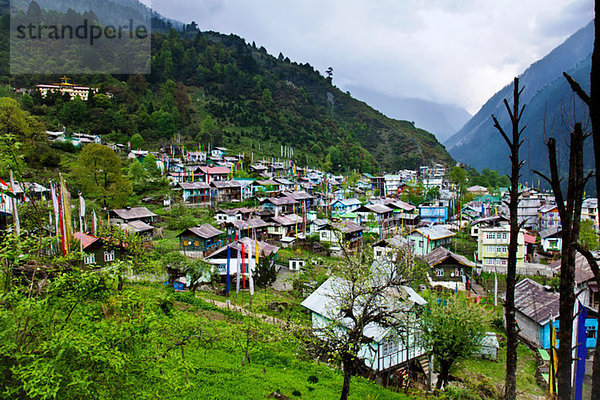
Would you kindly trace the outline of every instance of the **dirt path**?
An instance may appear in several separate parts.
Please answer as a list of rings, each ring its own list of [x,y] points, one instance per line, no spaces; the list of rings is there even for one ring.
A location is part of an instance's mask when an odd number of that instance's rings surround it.
[[[262,320],[265,322],[282,327],[291,327],[292,323],[278,318],[254,312],[235,304],[231,303],[221,302],[216,300],[210,299],[203,299],[203,300],[216,306],[223,309],[228,309],[233,310],[247,316],[253,316]]]

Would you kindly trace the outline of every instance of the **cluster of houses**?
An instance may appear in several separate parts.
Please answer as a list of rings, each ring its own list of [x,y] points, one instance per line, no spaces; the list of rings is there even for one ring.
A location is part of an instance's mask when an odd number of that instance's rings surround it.
[[[183,147],[170,146],[152,154],[183,203],[190,207],[210,207],[215,210],[214,223],[188,227],[177,234],[181,253],[192,259],[201,258],[214,266],[214,272],[225,276],[229,259],[230,274],[240,274],[245,264],[250,269],[250,260],[258,258],[275,263],[279,249],[314,244],[316,250],[340,257],[343,249],[351,251],[360,248],[368,235],[371,239],[376,261],[384,262],[403,249],[424,260],[429,267],[428,281],[431,286],[440,290],[471,292],[475,275],[483,272],[504,273],[508,262],[509,229],[506,205],[508,190],[502,188],[495,195],[479,185],[467,188],[475,200],[462,204],[457,202],[457,189],[444,179],[445,166],[436,165],[379,176],[364,174],[352,185],[343,177],[308,168],[300,168],[289,160],[253,160],[253,155],[228,155],[228,149],[220,147],[197,151],[186,151]],[[561,223],[553,195],[522,187],[517,216],[524,228],[518,234],[517,269],[521,275],[554,274],[560,269],[560,261],[543,266],[532,262],[541,256],[556,261],[561,248]],[[548,348],[548,323],[558,317],[557,294],[527,278],[517,286],[517,317],[523,337],[542,348]],[[362,355],[372,369],[383,371],[395,365],[419,364],[424,370],[428,364],[421,358],[426,352],[408,338],[404,342],[389,338],[374,327],[376,347]],[[144,206],[109,211],[109,222],[150,242],[156,230],[153,225],[157,216]],[[126,252],[107,239],[77,231],[74,237],[82,243],[86,264],[106,264],[118,259]],[[577,265],[579,299],[593,317],[600,302],[597,286],[585,259],[581,256]],[[332,317],[324,299],[341,282],[329,280],[302,303],[311,312],[316,327]],[[439,198],[417,206],[403,201],[402,193],[416,186],[438,187]],[[470,226],[470,236],[478,244],[474,254],[457,254],[455,242],[459,229]],[[598,230],[598,211],[596,199],[585,199],[581,219],[591,219]],[[424,301],[413,289],[405,288],[401,297],[407,300],[406,311],[423,306]],[[13,203],[0,193],[0,224],[6,224]],[[28,183],[27,192],[48,201],[48,190],[38,183]],[[595,346],[598,327],[591,316],[587,328],[590,348]],[[128,158],[141,161],[150,153],[142,150],[130,150]],[[28,201],[25,191],[16,183],[15,190],[18,203]],[[290,260],[287,268],[297,270],[308,261],[299,258]],[[79,135],[79,141],[97,142],[96,138]],[[238,170],[250,172],[252,177],[238,178]],[[61,140],[61,136],[49,134],[55,140]]]

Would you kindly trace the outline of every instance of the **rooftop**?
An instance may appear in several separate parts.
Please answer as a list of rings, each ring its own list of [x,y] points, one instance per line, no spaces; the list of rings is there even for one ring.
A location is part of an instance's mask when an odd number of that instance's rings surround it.
[[[185,232],[190,232],[195,235],[202,238],[207,239],[223,234],[224,232],[219,230],[211,225],[209,224],[203,224],[203,225],[196,227],[189,228],[177,235],[177,237],[182,236]]]

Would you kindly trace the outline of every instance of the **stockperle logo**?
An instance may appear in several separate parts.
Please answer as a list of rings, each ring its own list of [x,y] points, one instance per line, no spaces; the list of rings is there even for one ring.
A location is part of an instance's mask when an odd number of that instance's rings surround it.
[[[94,10],[91,3],[99,4],[94,0],[77,2],[77,10],[43,9],[33,0],[25,10],[17,7],[23,2],[15,0],[11,8],[10,51],[10,74],[75,74],[96,73],[119,74],[150,73],[151,57],[151,8],[141,4],[137,7],[120,7],[117,3],[99,10]]]

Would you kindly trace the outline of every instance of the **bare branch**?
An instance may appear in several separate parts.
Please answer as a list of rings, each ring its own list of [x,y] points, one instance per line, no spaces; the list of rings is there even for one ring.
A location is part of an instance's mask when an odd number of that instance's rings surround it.
[[[498,121],[495,116],[496,115],[492,115],[492,118],[494,122],[494,126],[500,133],[510,148],[511,146],[512,148],[512,143],[503,129],[500,125]]]
[[[582,88],[570,75],[563,71],[563,75],[569,84],[571,88],[580,98],[586,105],[590,106],[591,102],[591,99],[589,95],[585,93],[585,92]]]

